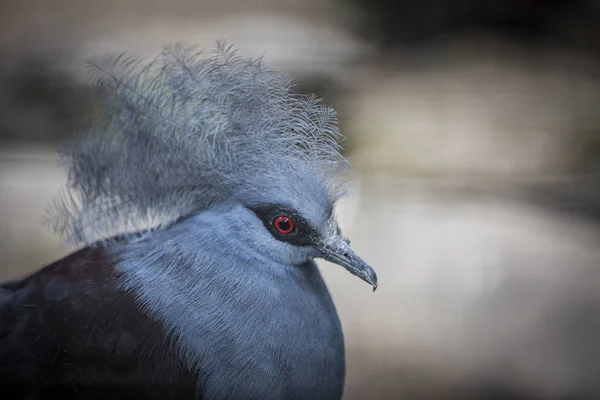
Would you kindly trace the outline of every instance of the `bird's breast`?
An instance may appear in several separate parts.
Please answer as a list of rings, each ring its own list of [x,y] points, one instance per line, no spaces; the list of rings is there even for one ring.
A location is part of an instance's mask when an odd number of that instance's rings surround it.
[[[139,271],[131,270],[128,285],[133,288],[149,314],[155,316],[173,335],[178,355],[197,376],[202,399],[307,399],[339,400],[342,395],[345,372],[344,341],[338,317],[331,298],[316,266],[311,263],[290,272],[290,276],[272,276],[261,274],[226,274],[221,271],[202,272],[195,281],[191,276],[168,275],[164,269],[151,279],[142,281]]]

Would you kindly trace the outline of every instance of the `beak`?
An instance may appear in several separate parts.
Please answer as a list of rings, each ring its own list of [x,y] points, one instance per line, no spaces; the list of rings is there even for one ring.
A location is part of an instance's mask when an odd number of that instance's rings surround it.
[[[339,236],[336,235],[332,240],[321,243],[318,247],[320,252],[320,257],[326,260],[339,265],[345,268],[351,273],[372,285],[374,292],[378,285],[376,272],[352,250],[349,244]]]

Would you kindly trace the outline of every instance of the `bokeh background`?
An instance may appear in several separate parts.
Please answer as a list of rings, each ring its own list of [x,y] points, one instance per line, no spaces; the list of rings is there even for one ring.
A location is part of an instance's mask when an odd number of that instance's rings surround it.
[[[87,58],[122,51],[139,56],[158,51],[163,45],[184,42],[210,48],[220,38],[240,48],[241,55],[264,56],[268,64],[292,74],[302,91],[315,92],[339,110],[346,152],[356,166],[349,196],[339,206],[340,223],[360,254],[377,269],[381,283],[377,293],[338,267],[322,263],[322,269],[337,304],[346,335],[348,372],[345,399],[467,400],[471,399],[600,400],[600,1],[596,0],[75,0],[1,0],[0,5],[0,279],[12,278],[38,268],[70,252],[42,223],[46,206],[64,182],[64,172],[57,165],[54,147],[87,125],[92,104],[84,66]]]

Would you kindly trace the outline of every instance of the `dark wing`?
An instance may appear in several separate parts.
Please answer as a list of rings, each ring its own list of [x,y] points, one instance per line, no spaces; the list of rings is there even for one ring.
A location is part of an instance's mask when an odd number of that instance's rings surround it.
[[[177,359],[161,325],[144,314],[132,295],[118,289],[118,277],[112,260],[103,248],[88,248],[75,253],[25,278],[0,285],[0,393],[2,398],[11,399],[85,398],[112,399],[164,399],[195,398],[196,381]]]

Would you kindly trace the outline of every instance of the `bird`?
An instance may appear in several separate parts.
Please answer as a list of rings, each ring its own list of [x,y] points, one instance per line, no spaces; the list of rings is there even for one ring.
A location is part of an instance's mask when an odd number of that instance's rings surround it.
[[[74,248],[69,255],[37,271],[0,285],[0,389],[5,399],[176,399],[339,400],[343,395],[346,371],[344,337],[336,307],[314,259],[334,262],[376,289],[378,284],[375,270],[355,253],[339,227],[334,209],[339,199],[347,193],[344,174],[351,166],[343,154],[336,112],[316,96],[298,93],[290,76],[266,65],[263,58],[243,58],[235,47],[219,42],[212,50],[178,44],[165,47],[152,57],[111,54],[88,61],[97,106],[89,126],[59,148],[60,162],[67,172],[66,183],[49,207],[45,223]]]

